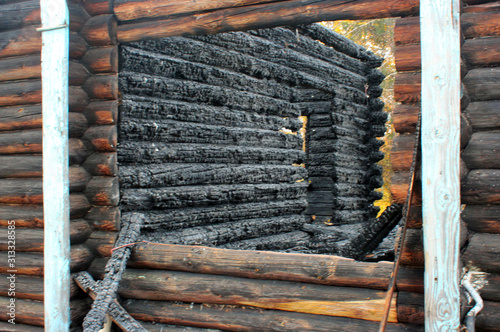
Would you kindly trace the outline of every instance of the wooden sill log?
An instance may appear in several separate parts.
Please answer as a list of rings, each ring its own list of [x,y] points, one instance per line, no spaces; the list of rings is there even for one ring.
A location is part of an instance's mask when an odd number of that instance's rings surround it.
[[[151,38],[160,38],[171,36],[202,34],[211,34],[229,31],[253,29],[286,25],[308,24],[318,21],[348,19],[363,19],[402,16],[418,13],[418,1],[402,2],[393,0],[382,2],[359,1],[354,3],[336,2],[318,2],[313,0],[299,1],[294,0],[281,2],[225,9],[203,14],[192,15],[168,20],[160,20],[149,22],[126,24],[118,27],[118,42],[125,42],[136,41]],[[309,13],[304,16],[304,12]]]
[[[471,70],[468,72],[463,82],[469,94],[471,101],[498,100],[500,99],[500,67],[493,68],[479,68]]]
[[[110,46],[108,47],[100,47],[91,49],[87,51],[85,55],[82,59],[82,63],[93,73],[118,73],[118,46]]]
[[[19,299],[16,299],[16,309],[15,322],[18,323],[39,326],[44,326],[44,305],[43,301]],[[70,317],[72,322],[72,326],[76,325],[82,321],[90,306],[88,299],[75,299],[70,302]],[[6,309],[10,302],[10,298],[6,297],[0,297],[0,306]],[[0,313],[0,320],[5,321],[11,318],[7,314],[7,309]]]
[[[470,39],[479,37],[500,36],[500,22],[499,24],[500,13],[496,12],[487,12],[481,13],[465,13],[460,16],[462,32],[466,39]],[[416,17],[407,17],[397,19],[394,34],[395,42],[396,46],[420,43],[420,28],[419,23],[420,19],[417,15]],[[466,11],[473,7],[466,7],[465,10]],[[480,6],[472,6],[477,8]]]
[[[35,276],[30,276],[16,275],[15,284],[16,282],[15,296],[16,298],[38,300],[43,301],[44,297],[43,294],[44,286],[43,277]],[[10,285],[10,280],[6,278],[10,276],[9,274],[0,274],[0,296],[8,297],[8,292]],[[74,282],[70,282],[70,298],[75,298],[80,292],[77,286]],[[5,331],[0,328],[1,331]]]
[[[470,238],[468,247],[463,255],[463,259],[467,266],[478,269],[481,271],[499,274],[500,272],[500,235],[496,234],[479,234],[475,234]]]
[[[500,205],[466,205],[466,206],[461,215],[462,219],[467,223],[469,230],[478,233],[491,233],[500,234]]]
[[[39,252],[43,252],[44,248],[44,231],[40,229],[30,229],[16,228],[16,238],[15,245],[16,251],[23,252],[21,251]],[[70,221],[70,240],[71,244],[79,244],[85,242],[90,235],[92,230],[87,221],[80,219]],[[0,250],[7,251],[9,246],[8,237],[8,228],[0,228],[0,233],[1,237],[0,244]]]
[[[500,115],[498,111],[500,108],[500,100],[493,100],[491,101],[482,101],[474,102],[470,103],[466,111],[467,116],[471,123],[474,130],[497,129],[500,125]]]
[[[14,220],[16,224],[16,227],[39,228],[43,228],[43,207],[40,205],[33,205],[21,204],[17,205],[11,204],[7,205],[2,203],[0,206],[0,226],[8,226],[10,221]],[[70,194],[70,217],[72,220],[84,217],[90,208],[90,204],[84,195],[80,194]]]
[[[478,169],[470,171],[462,185],[462,204],[469,204],[482,205],[489,204],[500,204],[500,170],[496,169]]]
[[[196,246],[140,244],[135,246],[128,264],[129,267],[140,269],[155,269],[230,276],[255,279],[282,280],[327,285],[351,287],[359,287],[383,290],[387,288],[392,270],[392,263],[386,262],[373,263],[361,262],[337,256],[282,253],[265,251],[247,251],[213,248]],[[398,289],[422,289],[422,271],[413,269],[406,269],[398,281]],[[90,270],[98,275],[103,271],[105,260],[96,260]],[[104,256],[110,256],[110,244],[107,251],[99,250]],[[107,241],[111,242],[115,239],[108,235]],[[91,237],[99,232],[94,232]],[[105,236],[104,232],[100,233]]]
[[[100,46],[115,45],[117,42],[116,37],[117,27],[117,23],[116,19],[114,15],[109,14],[107,15],[101,15],[92,17],[86,21],[85,25],[81,28],[80,34],[86,41],[89,45],[94,46]]]
[[[22,29],[0,32],[0,40],[7,42],[0,47],[0,58],[26,55],[33,54],[37,54],[41,52],[41,32],[36,31],[36,27],[27,27]],[[87,50],[88,47],[85,41],[75,32],[70,33],[69,54],[71,59],[77,59],[83,56]]]
[[[122,303],[124,309],[132,315],[135,319],[175,325],[179,324],[196,327],[243,331],[274,331],[278,330],[289,331],[305,331],[309,330],[321,332],[340,331],[375,331],[380,323],[342,317],[336,317],[272,310],[265,310],[244,306],[206,305],[129,299]],[[400,331],[404,328],[408,331],[422,331],[421,327],[396,324],[390,323],[385,331]]]
[[[273,281],[190,273],[128,269],[124,274],[118,291],[121,297],[148,300],[173,301],[191,302],[208,304],[247,305],[267,309],[271,309],[339,317],[347,317],[359,319],[377,321],[381,319],[385,293],[381,291],[360,288],[327,286],[283,281]],[[389,322],[397,322],[396,297],[394,297],[390,311]]]
[[[40,2],[36,0],[29,1],[25,1],[21,3],[3,4],[2,5],[0,13],[0,20],[2,23],[0,30],[12,30],[31,25],[40,25],[41,21],[40,16]],[[87,20],[90,17],[80,5],[69,1],[68,5],[70,20],[70,31],[79,31],[80,29]]]
[[[89,104],[85,110],[84,113],[90,125],[108,125],[117,124],[118,114],[118,101],[114,100],[110,101],[94,101]]]
[[[15,270],[17,270],[16,274],[22,275],[43,276],[43,253],[36,253],[20,252],[16,254]],[[91,262],[95,259],[93,254],[85,245],[80,244],[71,246],[70,259],[70,266],[71,272],[78,272],[87,269]],[[8,262],[9,256],[7,251],[0,251],[0,257],[4,262]],[[0,267],[0,273],[10,273],[7,271],[12,269],[5,264]]]

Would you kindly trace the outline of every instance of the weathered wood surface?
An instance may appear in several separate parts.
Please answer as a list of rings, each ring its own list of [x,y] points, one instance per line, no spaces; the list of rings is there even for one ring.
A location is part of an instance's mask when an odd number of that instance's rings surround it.
[[[36,27],[27,27],[25,28],[2,32],[0,32],[0,40],[5,41],[0,47],[0,58],[37,54],[41,52],[41,32],[36,31]],[[69,51],[70,58],[77,59],[84,55],[88,47],[85,41],[75,31],[70,34],[70,42]]]
[[[119,230],[120,216],[120,211],[118,207],[102,206],[93,206],[90,210],[85,216],[85,220],[96,230],[111,232],[115,232]]]
[[[93,176],[87,185],[85,190],[85,194],[89,201],[92,205],[103,206],[117,206],[119,202],[120,198],[119,185],[117,177],[109,177]]]
[[[490,332],[496,332],[500,331],[500,321],[498,313],[500,310],[500,303],[496,302],[485,301],[484,308],[481,313],[477,316],[476,321],[476,329],[481,331]]]
[[[104,0],[87,0],[83,2],[82,1],[83,6],[90,15],[95,16],[105,14],[113,14],[113,5],[114,1]]]
[[[32,276],[16,275],[15,282],[16,285],[15,290],[16,298],[38,300],[43,301],[43,277],[36,276]],[[8,278],[11,274],[1,274],[0,283],[0,296],[8,297],[8,292],[10,285],[10,281]],[[80,293],[77,286],[72,282],[70,286],[70,298],[74,298]],[[1,327],[0,330],[4,331]]]
[[[257,279],[280,280],[336,286],[359,287],[386,290],[392,268],[392,263],[386,262],[373,263],[361,262],[337,256],[282,253],[263,251],[246,251],[242,259],[242,251],[195,246],[140,244],[136,246],[128,263],[129,267],[140,269],[155,269],[230,276]],[[402,268],[402,272],[398,280],[398,288],[410,291],[422,291],[422,271],[417,269]],[[104,262],[97,258],[90,270],[98,276],[103,273]],[[113,239],[105,240],[101,237],[101,242],[108,241],[111,247]],[[106,236],[105,232],[95,232],[91,237],[96,233]],[[106,256],[110,256],[109,247]]]
[[[418,7],[418,1],[413,1],[402,3],[398,1],[370,2],[365,1],[349,2],[324,2],[318,3],[312,0],[306,1],[292,1],[263,4],[238,8],[232,8],[167,20],[129,24],[118,26],[118,41],[123,42],[136,41],[151,38],[160,38],[169,36],[197,34],[209,34],[239,30],[248,30],[258,28],[286,25],[309,24],[317,21],[347,19],[367,19],[416,14]]]
[[[88,128],[82,138],[83,141],[87,143],[92,147],[94,151],[99,152],[112,152],[116,151],[118,140],[118,136],[117,129],[116,125],[107,125],[105,126],[92,126]]]
[[[117,157],[116,153],[93,153],[84,161],[83,167],[91,174],[97,176],[117,176],[118,172]]]
[[[154,322],[139,321],[140,324],[150,332],[219,332],[222,330],[217,329],[199,328],[181,325],[162,324]]]
[[[424,298],[423,294],[419,294],[406,292],[399,292],[397,297],[398,305],[397,309],[398,311],[398,321],[402,323],[420,325],[424,325]]]
[[[377,321],[381,318],[385,292],[358,288],[315,285],[282,281],[269,281],[222,276],[177,272],[134,270],[129,269],[124,274],[119,290],[119,294],[126,298],[149,300],[192,302],[210,304],[247,305],[267,309],[272,309],[340,317],[348,317],[360,319]],[[397,316],[394,297],[389,320],[393,322],[397,322]]]
[[[479,67],[500,66],[500,38],[496,38],[480,38],[476,39],[466,40],[462,47],[462,58],[466,61],[467,65],[475,67]],[[500,21],[500,14],[498,18]]]
[[[109,125],[117,123],[118,113],[118,101],[113,100],[111,101],[94,101],[89,104],[85,109],[84,114],[88,121],[90,125]]]
[[[470,103],[466,111],[467,116],[475,130],[494,129],[500,127],[500,112],[498,112],[500,105],[500,101],[492,100],[494,101],[482,101],[474,102]]]
[[[82,59],[82,63],[93,73],[118,73],[118,50],[117,46],[109,46],[107,47],[100,47],[91,49],[87,51],[85,55]]]
[[[2,331],[9,332],[43,332],[45,328],[31,325],[21,324],[17,324],[17,323],[14,325],[10,323],[4,322],[0,322],[0,328]]]
[[[464,13],[475,13],[494,12],[499,12],[500,10],[500,2],[498,1],[492,1],[494,2],[477,5],[472,6],[464,7]]]
[[[237,330],[242,331],[274,331],[278,330],[297,331],[311,330],[316,331],[367,331],[376,330],[379,323],[355,319],[306,314],[272,310],[255,309],[250,307],[231,307],[219,305],[201,305],[195,304],[191,305],[172,302],[139,300],[129,300],[123,301],[123,307],[136,319],[169,324],[183,324],[196,327]],[[423,331],[421,327],[393,324],[389,324],[386,331]]]
[[[407,194],[409,186],[410,180],[410,171],[396,171],[393,176],[391,180],[391,192],[392,198],[394,203],[398,203],[405,204]],[[422,203],[421,192],[420,180],[417,180],[417,184],[414,188],[415,193],[413,196],[412,205],[416,205],[421,206]]]
[[[17,254],[16,255],[16,273],[20,275],[43,276],[43,253],[34,253],[22,252]],[[88,267],[94,258],[94,254],[84,245],[80,244],[71,247],[70,260],[70,267],[72,272],[84,270]],[[7,262],[8,258],[8,252],[2,251],[1,250],[0,255],[3,261]],[[10,273],[7,271],[12,269],[5,265],[0,267],[0,273]]]
[[[420,102],[421,96],[421,74],[414,72],[407,73],[400,73],[396,75],[394,86],[394,97],[397,102],[406,103],[413,103]]]
[[[480,37],[500,36],[500,25],[499,21],[500,13],[492,11],[490,12],[465,13],[460,16],[461,24],[461,31],[466,39],[470,39]],[[396,20],[394,35],[396,45],[420,44],[420,32],[419,17],[404,17]],[[466,12],[474,7],[479,10],[480,6],[464,7]],[[492,4],[485,5],[485,6],[491,6]]]
[[[479,233],[491,233],[500,234],[500,205],[466,205],[466,206],[461,215],[462,219],[467,223],[469,230]]]
[[[480,233],[471,236],[468,247],[463,256],[463,259],[466,265],[479,269],[482,271],[500,274],[500,235],[496,234],[478,234]]]
[[[43,230],[39,229],[26,229],[18,228],[16,231],[16,238],[15,245],[16,251],[20,251],[43,252],[44,248],[43,242],[44,242]],[[92,230],[86,220],[78,219],[70,222],[70,230],[69,232],[71,244],[79,244],[85,242],[90,235]],[[0,233],[2,237],[0,241],[0,250],[7,251],[9,246],[8,236],[8,229],[4,228],[0,228]]]
[[[416,125],[418,121],[418,114],[420,110],[420,104],[399,104],[394,108],[393,113],[393,123],[396,131],[401,134],[414,133],[416,129]]]
[[[496,169],[478,169],[470,171],[463,184],[462,185],[462,202],[465,204],[476,204],[480,205],[491,204],[500,204],[500,170]]]
[[[93,75],[88,78],[83,85],[83,88],[90,98],[94,99],[115,100],[118,99],[119,94],[118,89],[118,79],[117,75]]]
[[[466,88],[472,101],[496,100],[500,100],[500,68],[496,67],[492,68],[480,68],[474,69],[469,71],[463,81]]]
[[[87,20],[85,24],[81,29],[80,34],[86,41],[89,45],[96,46],[102,46],[113,45],[117,43],[116,36],[117,28],[117,24],[116,19],[114,15],[100,15],[98,16],[94,16]]]
[[[500,131],[492,131],[490,132],[480,132],[473,134],[466,148],[462,153],[462,157],[470,169],[500,169]]]
[[[486,278],[487,282],[479,291],[479,292],[484,300],[488,300],[498,302],[500,302],[500,276],[498,275],[492,274],[488,274]]]

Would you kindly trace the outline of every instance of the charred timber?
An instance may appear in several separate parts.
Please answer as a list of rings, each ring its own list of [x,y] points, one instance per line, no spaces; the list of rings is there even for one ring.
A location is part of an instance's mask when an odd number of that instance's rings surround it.
[[[206,206],[216,203],[217,204],[259,202],[275,200],[297,199],[305,194],[307,183],[300,182],[291,184],[237,184],[212,186],[208,185],[202,186],[184,186],[182,192],[174,187],[153,188],[143,189],[126,189],[122,191],[122,207],[123,211],[137,210],[149,210],[153,208],[177,208],[193,206]],[[89,185],[89,188],[92,184],[93,179]]]
[[[216,164],[159,164],[157,165],[147,165],[125,166],[120,166],[120,174],[121,188],[125,189],[130,188],[151,188],[181,185],[212,184],[259,183],[294,182],[303,179],[308,175],[304,167],[281,165],[238,165]]]
[[[249,164],[301,164],[305,156],[303,151],[299,150],[287,150],[279,149],[230,146],[219,147],[215,146],[208,146],[205,144],[179,144],[157,143],[135,142],[122,142],[118,153],[118,161],[123,164],[141,162],[145,164],[173,162],[176,163],[221,163],[240,164],[244,163]]]
[[[239,30],[249,30],[257,28],[281,26],[286,25],[309,24],[317,21],[347,19],[364,19],[388,17],[415,14],[418,10],[418,1],[413,1],[402,3],[398,1],[372,2],[361,1],[353,3],[338,2],[318,2],[313,0],[301,1],[290,1],[219,10],[209,13],[157,21],[121,25],[118,29],[118,41],[123,42],[136,41],[151,38],[159,38],[171,36],[202,34],[211,34]],[[308,12],[307,17],[302,13]],[[220,22],[214,26],[213,22]]]
[[[278,131],[284,128],[288,128],[293,131],[298,131],[302,126],[302,122],[298,119],[294,117],[283,118],[283,117],[265,115],[254,112],[248,112],[231,109],[225,106],[212,106],[204,104],[196,104],[179,101],[149,98],[138,96],[132,96],[128,95],[123,98],[120,107],[120,114],[125,118],[160,120],[168,119],[178,121],[201,123],[208,125],[221,125],[242,128],[255,128]],[[93,105],[92,102],[89,107]]]

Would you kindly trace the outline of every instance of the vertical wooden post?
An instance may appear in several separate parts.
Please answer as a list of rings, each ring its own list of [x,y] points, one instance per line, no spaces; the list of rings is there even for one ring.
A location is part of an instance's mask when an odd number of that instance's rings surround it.
[[[460,9],[459,0],[420,0],[422,64],[422,159],[423,213],[425,262],[425,321],[426,331],[459,331],[459,220],[460,198],[459,152],[460,114],[460,62],[459,13]]]
[[[70,314],[69,304],[70,284],[69,206],[68,151],[68,69],[69,47],[69,14],[67,5],[65,0],[40,0],[42,28],[38,29],[42,32],[42,91],[43,141],[43,171],[44,215],[44,291],[45,331],[56,332],[69,330]]]

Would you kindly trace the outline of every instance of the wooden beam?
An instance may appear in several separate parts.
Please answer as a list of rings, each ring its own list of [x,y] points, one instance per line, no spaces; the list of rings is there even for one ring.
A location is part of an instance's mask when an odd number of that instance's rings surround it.
[[[204,13],[153,21],[149,21],[120,25],[118,29],[118,42],[127,42],[172,36],[202,34],[211,34],[230,31],[245,30],[286,25],[294,25],[307,24],[319,21],[349,19],[366,19],[401,16],[416,14],[418,10],[418,0],[403,1],[397,0],[374,1],[364,0],[347,1],[341,0],[329,0],[325,1],[309,0],[290,0],[271,3],[225,9]]]
[[[44,328],[49,331],[68,331],[70,324],[69,298],[70,294],[70,239],[69,235],[70,221],[69,204],[68,145],[68,89],[69,47],[69,11],[65,0],[41,0],[40,5],[41,10],[42,32],[42,85],[43,101],[42,105],[43,123],[43,188],[44,219],[45,223],[44,232],[44,304]]]
[[[460,0],[420,0],[420,7],[422,70],[422,170],[424,245],[425,253],[425,326],[427,331],[458,331],[460,322],[459,266],[460,194],[460,177],[459,173],[460,147],[460,27],[459,19]]]

